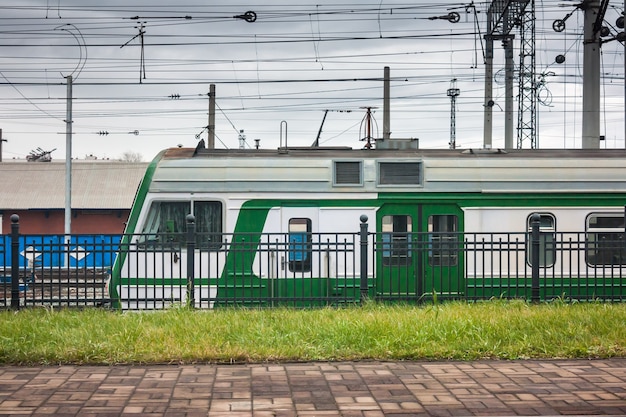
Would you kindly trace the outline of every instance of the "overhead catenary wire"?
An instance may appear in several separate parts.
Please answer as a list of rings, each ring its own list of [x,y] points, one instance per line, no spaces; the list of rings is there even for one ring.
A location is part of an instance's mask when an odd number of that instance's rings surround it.
[[[419,28],[391,30],[391,23],[417,22],[442,9],[444,2],[397,3],[376,1],[368,6],[358,3],[335,3],[331,5],[301,4],[278,7],[264,4],[257,7],[258,20],[253,24],[233,23],[232,16],[222,22],[215,18],[228,16],[243,5],[232,4],[215,10],[214,14],[200,13],[204,8],[189,4],[169,5],[149,5],[143,10],[164,17],[149,24],[157,30],[185,29],[185,33],[152,33],[146,37],[146,44],[156,52],[174,46],[181,52],[205,46],[211,48],[224,45],[232,49],[242,48],[242,53],[220,58],[220,54],[203,54],[215,59],[200,59],[199,54],[186,54],[167,60],[160,54],[157,59],[152,54],[144,60],[150,72],[149,88],[167,87],[192,89],[213,82],[236,88],[227,93],[229,106],[223,106],[224,111],[250,114],[254,111],[283,111],[292,108],[299,112],[314,112],[315,107],[350,102],[337,94],[332,95],[332,90],[351,94],[361,91],[375,91],[381,76],[369,76],[391,60],[385,58],[393,55],[382,45],[401,45],[410,51],[395,56],[406,58],[451,53],[452,48],[442,48],[437,52],[420,50],[414,46],[419,39],[431,42],[467,39],[474,39],[478,34],[471,21],[452,36],[447,26],[430,33]],[[137,46],[133,45],[127,57],[106,55],[108,45],[119,47],[119,41],[130,37],[129,17],[135,16],[133,7],[110,4],[94,6],[82,5],[72,8],[60,1],[59,15],[66,19],[70,16],[81,29],[90,45],[90,61],[76,85],[79,90],[101,89],[101,94],[119,86],[127,91],[136,83]],[[42,87],[54,90],[63,84],[50,79],[48,72],[57,68],[67,72],[76,62],[70,55],[77,46],[66,36],[50,36],[50,29],[42,26],[45,8],[32,9],[41,12],[39,19],[8,22],[0,17],[0,31],[7,32],[26,48],[32,47],[32,57],[22,59],[7,46],[13,62],[36,62],[48,52],[37,49],[43,39],[58,48],[68,49],[57,59],[49,56],[46,68],[38,73],[35,65],[2,66],[10,82],[0,83],[6,86],[12,85],[25,91]],[[448,75],[426,74],[430,67],[415,60],[411,68],[406,66],[406,78],[399,77],[393,81],[414,89],[420,80],[435,85],[443,80],[448,81]],[[268,48],[311,43],[314,47],[324,41],[329,45],[307,55],[300,54],[300,63],[288,56],[270,59],[265,56]],[[309,95],[309,106],[288,104],[299,100],[297,96],[283,96],[286,103],[258,105],[260,85],[265,85],[262,99],[277,102],[282,95],[272,93],[285,84],[291,90],[301,91],[303,101],[312,90],[328,90],[327,98]],[[345,44],[361,45],[381,41],[380,54],[358,53],[333,54],[330,47]],[[132,118],[150,115],[165,114],[163,110],[133,108],[129,111],[101,111],[99,117],[109,119],[122,115]],[[462,82],[474,82],[469,61],[454,66],[454,75]],[[157,98],[148,100],[130,93],[120,101],[139,105],[166,102]],[[315,71],[322,66],[305,68],[318,59],[335,71],[331,77],[317,77]],[[242,33],[211,33],[216,25],[242,25]],[[396,93],[393,100],[426,100],[427,95],[411,93],[401,95]],[[283,25],[301,22],[300,30],[283,30],[279,33],[273,33],[277,21]],[[605,80],[620,79],[619,68],[607,67]],[[354,98],[351,102],[360,104],[377,99],[376,93]],[[555,84],[575,84],[581,77],[572,73],[571,78],[561,77]],[[203,109],[179,111],[169,104],[171,114],[202,114]],[[437,111],[422,103],[413,103],[414,107],[424,113]],[[173,13],[193,16],[190,23],[184,19],[169,19]],[[282,68],[259,67],[259,62],[282,64]],[[236,71],[226,69],[213,67],[221,63],[236,67]],[[467,4],[446,2],[444,10]],[[479,11],[484,11],[488,2],[475,3]],[[546,30],[546,39],[555,40],[555,35]],[[33,108],[24,117],[33,117],[38,110]],[[107,74],[114,75],[115,81],[104,81]],[[333,31],[322,25],[339,24]],[[251,94],[247,86],[256,86],[256,94]],[[558,4],[554,0],[547,5],[555,10]],[[353,84],[356,88],[344,88],[343,83]],[[352,73],[368,76],[340,76]],[[52,101],[41,104],[47,110]],[[359,48],[344,48],[348,51],[359,51]],[[393,65],[406,65],[399,59]],[[436,68],[438,64],[433,60],[431,67]],[[564,95],[555,93],[556,100]],[[200,99],[185,99],[200,103]],[[312,30],[310,21],[317,23]],[[479,94],[471,99],[478,102]],[[96,112],[85,112],[86,117]],[[349,60],[355,65],[345,65]]]

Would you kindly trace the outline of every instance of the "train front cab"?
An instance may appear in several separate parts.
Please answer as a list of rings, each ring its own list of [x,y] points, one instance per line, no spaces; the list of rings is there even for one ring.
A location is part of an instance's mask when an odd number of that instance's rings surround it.
[[[376,217],[377,231],[375,240],[376,266],[375,281],[372,290],[377,300],[402,301],[410,302],[437,299],[461,298],[464,292],[464,263],[462,247],[464,220],[463,211],[455,204],[385,203],[378,211]]]

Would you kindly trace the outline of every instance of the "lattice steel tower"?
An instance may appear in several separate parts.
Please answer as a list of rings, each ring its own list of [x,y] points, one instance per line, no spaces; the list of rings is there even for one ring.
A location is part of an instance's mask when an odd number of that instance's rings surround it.
[[[493,108],[495,103],[493,95],[493,78],[494,40],[501,40],[505,50],[505,112],[506,116],[505,125],[505,148],[510,149],[514,147],[513,128],[513,82],[514,76],[513,47],[514,35],[510,32],[515,28],[521,28],[524,47],[520,47],[522,59],[524,76],[529,76],[532,80],[534,72],[534,0],[492,0],[487,12],[487,30],[485,36],[485,79],[484,112],[484,135],[483,144],[485,148],[492,148]],[[525,103],[529,96],[526,94],[520,95],[519,100]],[[532,65],[527,65],[526,56],[532,56]],[[527,114],[524,110],[522,115],[520,120],[526,120]],[[525,110],[527,106],[535,106],[529,103],[519,107]],[[532,10],[529,14],[526,9],[532,2]],[[532,23],[532,33],[528,34],[528,29]],[[523,76],[519,76],[521,84]],[[534,122],[532,131],[534,136]],[[533,52],[528,52],[531,47]],[[532,116],[534,120],[534,111]]]
[[[537,129],[537,117],[536,113],[537,105],[537,90],[535,48],[536,34],[535,25],[535,0],[530,0],[524,11],[520,16],[520,47],[519,80],[518,115],[517,138],[517,148],[520,149],[526,145],[533,149],[538,148]]]
[[[449,149],[455,149],[456,147],[456,99],[460,94],[460,89],[456,88],[456,79],[451,80],[451,87],[447,91],[447,95],[451,100],[451,111],[450,132],[450,136]]]

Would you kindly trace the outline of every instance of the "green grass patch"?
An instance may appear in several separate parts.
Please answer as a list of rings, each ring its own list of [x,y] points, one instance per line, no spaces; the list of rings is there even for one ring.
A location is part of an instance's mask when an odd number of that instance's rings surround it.
[[[550,358],[606,358],[626,355],[626,304],[572,303],[559,302],[535,305],[522,302],[497,300],[482,303],[447,303],[430,306],[393,306],[370,303],[362,307],[302,310],[280,309],[264,310],[242,309],[221,309],[213,311],[192,311],[182,308],[159,312],[127,313],[94,309],[53,311],[33,308],[17,312],[0,311],[0,364],[71,364],[228,363],[279,361],[406,360],[454,360]]]

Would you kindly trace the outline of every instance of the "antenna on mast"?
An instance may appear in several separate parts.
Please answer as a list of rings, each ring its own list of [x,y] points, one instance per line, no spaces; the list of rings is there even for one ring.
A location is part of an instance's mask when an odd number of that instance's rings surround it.
[[[364,147],[366,149],[372,149],[372,141],[376,140],[372,135],[372,123],[376,123],[371,110],[378,107],[361,107],[366,109],[366,114],[363,119],[361,123],[361,128],[365,122],[365,136],[359,139],[361,141],[365,141],[366,143]]]

